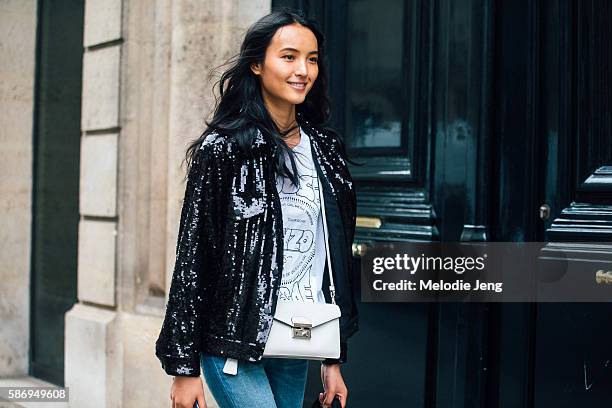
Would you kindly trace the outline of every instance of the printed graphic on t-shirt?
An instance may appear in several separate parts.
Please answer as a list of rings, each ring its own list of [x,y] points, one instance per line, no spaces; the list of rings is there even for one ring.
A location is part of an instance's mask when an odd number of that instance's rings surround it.
[[[312,159],[310,144],[307,136],[303,132],[300,142],[294,149],[300,181],[299,189],[287,178],[279,176],[276,185],[282,206],[284,238],[283,271],[279,293],[279,299],[284,300],[312,302],[318,302],[323,297],[320,289],[324,258],[324,247],[322,253],[320,243],[316,242],[322,238],[322,226],[320,216],[320,206],[318,177]]]

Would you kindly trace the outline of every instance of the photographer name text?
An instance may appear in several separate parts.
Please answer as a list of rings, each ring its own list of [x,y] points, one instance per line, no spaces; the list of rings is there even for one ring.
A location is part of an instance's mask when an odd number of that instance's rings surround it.
[[[373,281],[373,288],[377,291],[464,291],[486,291],[503,292],[503,282],[483,282],[476,280],[472,287],[472,283],[461,280],[451,282],[428,280],[419,280],[418,285],[416,281],[403,280],[396,282],[385,282],[379,279]]]

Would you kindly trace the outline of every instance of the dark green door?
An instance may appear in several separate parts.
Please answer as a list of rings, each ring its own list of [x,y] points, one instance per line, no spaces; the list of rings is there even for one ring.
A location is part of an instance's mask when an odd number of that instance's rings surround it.
[[[352,169],[358,194],[358,225],[355,243],[374,241],[612,241],[612,168],[612,123],[610,116],[612,103],[611,56],[609,44],[612,7],[609,1],[533,0],[490,0],[298,1],[273,1],[274,5],[300,7],[320,22],[326,31],[334,122],[351,149],[352,157],[367,164]],[[606,304],[388,304],[360,303],[360,331],[349,341],[348,360],[342,371],[349,386],[349,407],[392,406],[454,408],[481,407],[528,408],[608,406],[612,398],[612,360],[609,356],[611,307]],[[313,363],[307,388],[306,407],[321,390],[318,365]],[[542,206],[549,206],[549,217],[540,217]],[[354,282],[360,282],[359,267],[355,268]],[[596,181],[581,185],[591,175]],[[584,262],[592,261],[585,252]]]
[[[544,176],[539,192],[539,206],[550,207],[551,217],[540,221],[545,241],[566,242],[566,251],[583,266],[584,279],[595,281],[595,272],[603,266],[594,261],[600,257],[593,246],[586,251],[575,252],[572,242],[612,243],[612,166],[612,78],[611,74],[612,54],[608,41],[612,36],[612,4],[608,1],[571,2],[566,1],[544,1],[540,6],[541,21],[539,30],[541,95],[539,125],[543,151],[539,170]],[[534,311],[533,356],[533,407],[605,407],[612,405],[612,361],[608,344],[612,344],[612,303],[539,303]]]
[[[612,242],[612,181],[611,177],[612,147],[610,112],[612,88],[608,67],[612,65],[612,53],[604,40],[612,34],[609,23],[612,7],[608,1],[518,1],[491,1],[493,55],[490,151],[492,165],[489,210],[493,241],[538,241],[567,243],[564,249],[577,262],[582,263],[588,279],[595,280],[597,254],[595,250],[575,252],[571,242]],[[450,379],[465,378],[467,384],[474,378],[480,378],[480,385],[457,397],[437,400],[436,406],[451,407],[606,407],[612,400],[611,370],[608,345],[612,339],[611,321],[612,307],[611,303],[557,303],[496,304],[483,305],[484,315],[468,314],[469,321],[482,320],[481,329],[472,331],[472,338],[477,339],[477,347],[457,348],[468,355],[468,364]],[[437,395],[443,395],[444,390],[437,389]]]

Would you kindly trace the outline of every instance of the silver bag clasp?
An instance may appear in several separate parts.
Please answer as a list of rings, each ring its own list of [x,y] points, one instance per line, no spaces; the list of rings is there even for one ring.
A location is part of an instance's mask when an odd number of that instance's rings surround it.
[[[312,324],[307,318],[299,316],[291,318],[292,324],[292,337],[296,338],[311,339],[311,334]]]

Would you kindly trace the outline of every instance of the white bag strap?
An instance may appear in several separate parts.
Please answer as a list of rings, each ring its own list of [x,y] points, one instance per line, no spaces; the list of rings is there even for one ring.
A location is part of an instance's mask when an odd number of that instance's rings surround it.
[[[322,217],[324,233],[324,238],[326,253],[326,259],[327,263],[330,282],[329,291],[330,289],[331,300],[333,304],[336,304],[335,293],[335,288],[333,278],[331,263],[330,259],[331,259],[329,251],[328,242],[328,235],[326,218],[325,205],[323,194],[323,187],[321,182],[317,176],[318,190],[319,190],[320,204],[322,213]]]

